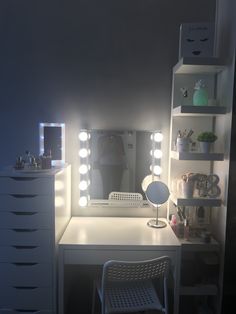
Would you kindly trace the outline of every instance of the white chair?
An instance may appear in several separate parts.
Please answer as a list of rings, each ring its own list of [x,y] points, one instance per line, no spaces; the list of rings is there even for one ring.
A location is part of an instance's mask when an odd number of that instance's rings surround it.
[[[92,314],[94,314],[95,310],[96,291],[97,291],[101,304],[101,314],[122,313],[133,313],[141,311],[156,310],[161,311],[168,314],[167,278],[169,273],[170,265],[170,257],[165,256],[154,259],[143,261],[119,261],[111,260],[106,262],[103,267],[102,278],[103,279],[94,281],[93,291]],[[157,292],[152,280],[156,280],[161,283],[161,297]]]
[[[117,207],[118,201],[120,205],[127,206],[135,206],[139,207],[142,205],[143,201],[143,197],[141,193],[127,192],[119,192],[113,191],[109,193],[109,198],[108,196],[109,201],[109,205],[116,205]]]

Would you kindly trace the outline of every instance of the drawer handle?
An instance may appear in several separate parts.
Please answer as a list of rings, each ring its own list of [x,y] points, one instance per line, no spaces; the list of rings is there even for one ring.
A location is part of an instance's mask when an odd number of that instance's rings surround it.
[[[34,232],[38,230],[36,229],[12,229],[13,231],[18,232]]]
[[[36,313],[34,314],[39,313],[39,310],[35,310],[21,309],[12,309],[16,312],[23,313]]]
[[[14,249],[20,249],[18,250],[23,249],[34,249],[38,247],[39,246],[27,246],[13,245],[12,247],[16,248]]]
[[[34,215],[38,213],[36,212],[23,212],[11,211],[11,213],[18,216],[25,215]]]
[[[13,288],[17,289],[18,290],[31,290],[39,288],[36,286],[14,286]]]
[[[12,265],[19,266],[34,266],[38,264],[39,263],[35,263],[21,262],[16,262],[11,264],[14,264]]]
[[[22,194],[24,195],[16,194],[11,194],[9,195],[15,198],[33,198],[37,196],[37,194]]]
[[[17,177],[11,176],[13,177],[9,177],[13,180],[18,181],[32,181],[38,179],[34,177]]]

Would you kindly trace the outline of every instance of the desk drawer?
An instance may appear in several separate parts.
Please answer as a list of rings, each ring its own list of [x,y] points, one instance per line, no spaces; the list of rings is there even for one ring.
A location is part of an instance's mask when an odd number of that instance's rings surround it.
[[[22,194],[27,195],[36,194],[52,194],[54,191],[54,187],[52,178],[48,178],[42,177],[39,178],[35,177],[0,177],[0,188],[1,194]]]
[[[44,246],[48,246],[52,247],[53,242],[52,239],[52,232],[49,230],[26,229],[25,230],[13,229],[9,230],[7,229],[3,229],[1,230],[0,231],[0,246],[6,246],[21,245]]]
[[[42,264],[32,263],[0,263],[0,276],[1,280],[0,287],[10,287],[48,287],[52,286],[52,264],[48,264],[46,263]]]
[[[12,287],[2,287],[1,292],[0,304],[0,308],[21,309],[26,310],[24,311],[31,310],[37,311],[44,310],[52,310],[53,301],[52,290],[49,288],[41,288],[23,289],[19,289]],[[31,312],[27,312],[28,314]]]
[[[53,260],[52,248],[49,245],[45,246],[27,246],[19,245],[17,246],[4,246],[0,247],[0,263],[13,263],[18,262],[25,263],[29,262],[42,263],[51,263]]]
[[[3,229],[25,229],[29,228],[34,229],[48,229],[52,228],[52,213],[47,213],[29,212],[25,212],[13,211],[11,212],[0,212],[0,228]]]
[[[52,211],[54,207],[54,200],[52,196],[50,195],[22,195],[16,194],[6,195],[0,194],[0,212],[3,211],[27,211],[48,212],[52,212]]]
[[[82,250],[64,250],[64,264],[89,264],[100,265],[108,260],[112,259],[132,261],[135,260],[139,261],[144,260],[156,258],[162,256],[169,256],[171,259],[173,264],[175,264],[176,258],[176,252],[168,250],[155,250],[149,251],[127,250],[86,250],[80,249]]]

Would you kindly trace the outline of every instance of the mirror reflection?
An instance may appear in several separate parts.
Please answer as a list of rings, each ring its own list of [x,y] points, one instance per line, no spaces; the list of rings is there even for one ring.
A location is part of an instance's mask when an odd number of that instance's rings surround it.
[[[91,136],[90,141],[90,185],[89,193],[91,199],[108,199],[110,193],[114,191],[127,192],[132,192],[141,193],[145,197],[141,184],[144,177],[150,174],[153,161],[152,156],[150,152],[153,147],[150,131],[135,131],[129,130],[125,131],[107,130],[92,130],[90,133]]]

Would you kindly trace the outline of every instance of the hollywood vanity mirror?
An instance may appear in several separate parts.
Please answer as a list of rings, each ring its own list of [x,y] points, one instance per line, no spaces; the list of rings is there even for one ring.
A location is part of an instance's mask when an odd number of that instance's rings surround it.
[[[160,132],[125,130],[120,131],[114,130],[81,130],[79,137],[79,150],[80,166],[79,170],[80,176],[80,181],[79,185],[80,193],[80,197],[79,202],[80,206],[103,204],[107,203],[112,204],[111,199],[120,200],[119,196],[125,197],[127,193],[132,198],[136,198],[139,192],[138,199],[145,199],[145,194],[142,189],[141,185],[143,178],[152,173],[156,175],[160,175],[161,171],[160,163],[162,154],[161,149],[162,134]],[[118,198],[114,192],[119,192]],[[127,205],[127,202],[122,203]]]

